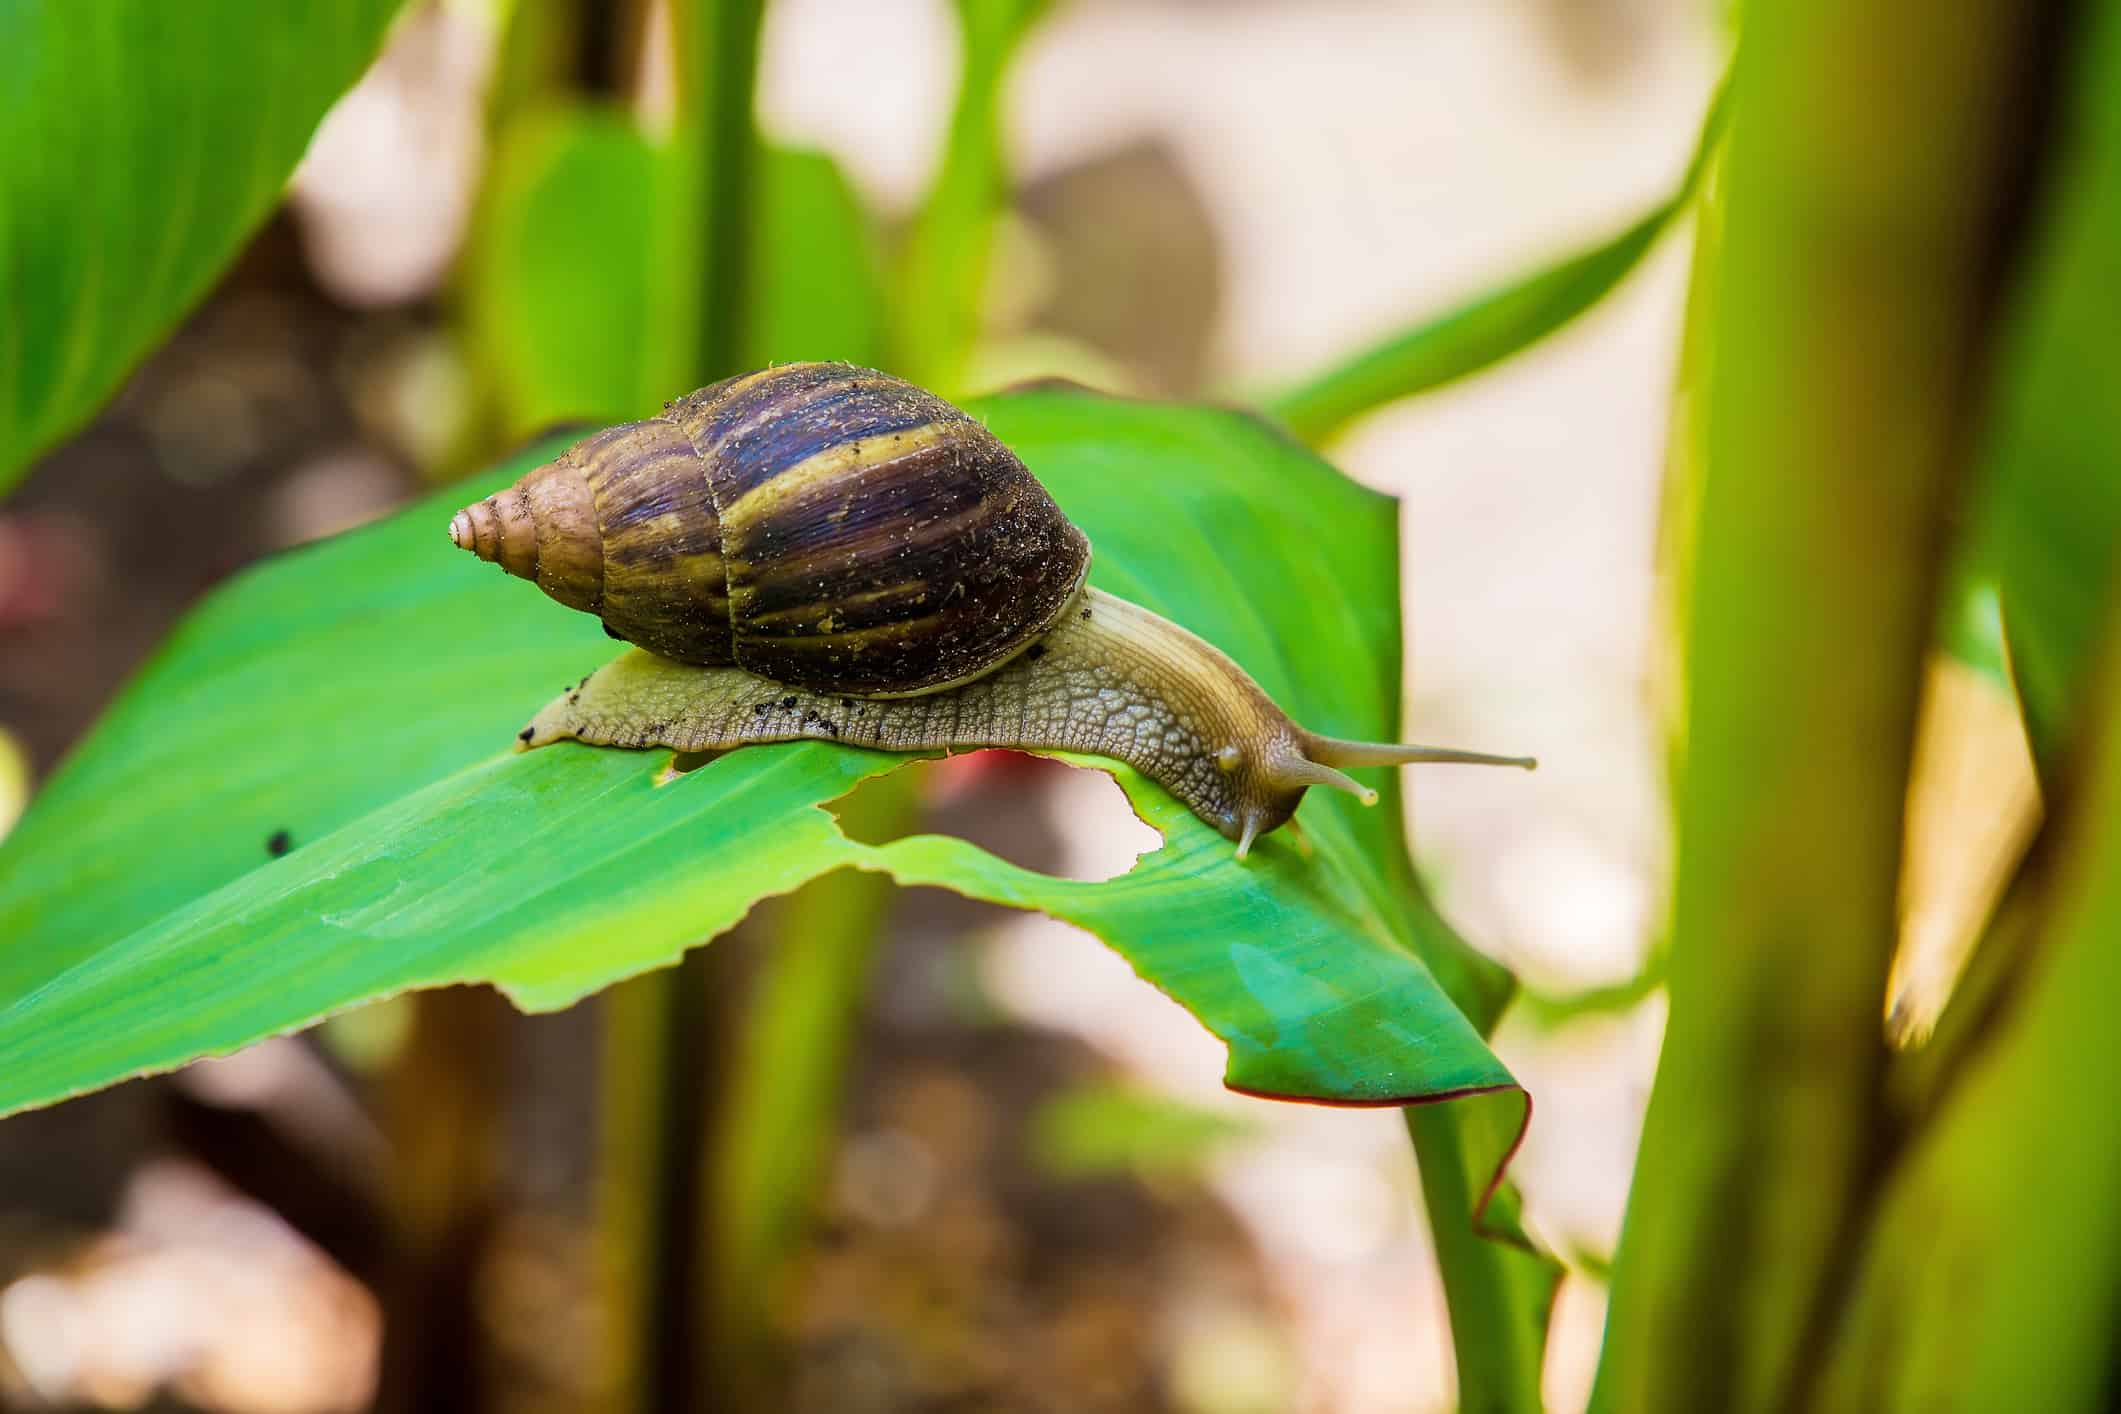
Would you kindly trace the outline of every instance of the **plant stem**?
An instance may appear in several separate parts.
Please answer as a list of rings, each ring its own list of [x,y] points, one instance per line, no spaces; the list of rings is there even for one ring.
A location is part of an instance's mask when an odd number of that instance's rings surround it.
[[[1515,1092],[1407,1107],[1402,1114],[1415,1152],[1437,1260],[1445,1288],[1456,1363],[1459,1414],[1538,1414],[1542,1407],[1542,1380],[1546,1331],[1560,1271],[1555,1265],[1525,1245],[1516,1228],[1516,1196],[1506,1186],[1493,1196],[1479,1231],[1471,1218],[1503,1155],[1509,1154],[1522,1123],[1524,1098]]]
[[[2011,665],[2019,683],[2052,695],[2024,706],[2035,743],[2047,732],[2049,817],[1991,920],[1928,1045],[1896,1055],[1892,1090],[1905,1124],[1919,1130],[1882,1193],[1822,1383],[1819,1409],[2013,1408],[2066,1410],[2112,1407],[2115,1295],[2121,1292],[2121,1243],[2112,1196],[2121,1179],[2121,1130],[2082,1082],[2121,1069],[2111,1001],[2121,990],[2121,625],[2115,598],[2112,469],[2121,458],[2121,417],[2102,392],[2114,339],[2110,303],[2121,239],[2121,5],[2105,0],[2067,10],[2047,51],[2058,71],[2039,88],[2053,97],[2036,222],[2015,276],[1984,447],[1985,492],[1974,538],[1988,540],[2013,623]],[[2026,629],[2043,638],[2028,675]]]
[[[1688,627],[1685,765],[1679,790],[1670,1019],[1627,1215],[1595,1408],[1785,1410],[1805,1402],[1890,1144],[1879,1011],[1894,939],[1902,824],[1917,699],[1933,634],[1946,526],[1967,445],[1981,342],[1992,314],[2017,100],[2037,7],[1967,0],[1942,18],[1930,6],[1802,1],[1749,9],[1724,176],[1724,221],[1711,286],[1715,349],[1708,361],[1705,450]]]
[[[2113,1331],[2121,1305],[2121,1223],[2111,1196],[2121,1179],[2121,1125],[2083,1100],[2080,1078],[2114,1074],[2121,1061],[2121,1036],[2112,1023],[2112,999],[2121,988],[2121,691],[2121,636],[2108,630],[2102,662],[2086,669],[2103,681],[2084,694],[2079,786],[2054,832],[2052,856],[2011,901],[2011,928],[2020,943],[1999,964],[2011,971],[2008,1002],[1987,1007],[1960,1040],[1954,1081],[1932,1098],[1939,1107],[1884,1191],[1820,1380],[1819,1410],[1996,1409],[2087,1410],[2113,1407]]]
[[[1524,1133],[1530,1101],[1520,1088],[1406,1107],[1402,1113],[1421,1179],[1424,1205],[1448,1308],[1460,1408],[1498,1414],[1537,1414],[1541,1406],[1544,1348],[1551,1307],[1562,1273],[1559,1264],[1533,1249],[1518,1224],[1518,1195],[1500,1175]],[[1518,990],[1505,967],[1469,945],[1435,910],[1408,853],[1402,831],[1396,845],[1382,852],[1380,873],[1366,878],[1380,913],[1398,920],[1398,932],[1456,1008],[1484,1038],[1489,1038]],[[1396,696],[1403,678],[1399,644],[1375,655],[1380,692]],[[1402,781],[1391,777],[1381,787],[1379,809],[1403,820]]]

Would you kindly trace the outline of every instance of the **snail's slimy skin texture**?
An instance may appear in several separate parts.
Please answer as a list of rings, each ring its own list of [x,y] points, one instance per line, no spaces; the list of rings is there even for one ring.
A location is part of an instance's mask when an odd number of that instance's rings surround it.
[[[882,700],[812,694],[735,669],[694,667],[636,651],[624,655],[539,712],[519,739],[530,748],[566,738],[602,745],[712,752],[747,743],[813,738],[900,751],[1001,746],[1073,750],[1122,760],[1153,779],[1222,833],[1243,844],[1288,820],[1308,784],[1327,784],[1336,774],[1305,759],[1306,733],[1293,725],[1237,665],[1203,640],[1137,605],[1087,589],[1045,638],[1002,668],[967,685],[920,697]]]

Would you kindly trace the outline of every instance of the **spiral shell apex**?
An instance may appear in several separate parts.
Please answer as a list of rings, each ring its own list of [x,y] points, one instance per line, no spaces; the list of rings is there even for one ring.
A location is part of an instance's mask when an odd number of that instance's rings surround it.
[[[819,692],[882,697],[930,693],[980,677],[1007,662],[1051,627],[1084,582],[1090,546],[1021,462],[982,425],[941,400],[889,375],[840,364],[794,364],[726,380],[668,404],[660,417],[597,431],[508,489],[458,512],[449,526],[453,543],[537,585],[558,602],[600,616],[609,632],[666,657],[706,665],[734,664],[766,678]]]

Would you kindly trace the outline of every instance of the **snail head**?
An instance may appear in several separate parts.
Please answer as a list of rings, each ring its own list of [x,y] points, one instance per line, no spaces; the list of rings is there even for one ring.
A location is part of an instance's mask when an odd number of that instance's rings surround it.
[[[1263,745],[1249,749],[1234,745],[1222,747],[1215,757],[1216,766],[1230,776],[1232,804],[1215,823],[1223,834],[1237,842],[1236,857],[1245,858],[1254,839],[1286,823],[1310,786],[1325,786],[1351,793],[1366,806],[1378,803],[1378,792],[1347,775],[1341,767],[1435,763],[1499,765],[1536,769],[1536,759],[1405,744],[1362,742],[1320,735],[1290,723],[1268,735]]]

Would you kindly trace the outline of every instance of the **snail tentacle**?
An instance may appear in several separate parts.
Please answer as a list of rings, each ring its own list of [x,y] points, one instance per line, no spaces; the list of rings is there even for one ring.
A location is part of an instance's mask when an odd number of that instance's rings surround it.
[[[1343,739],[1305,732],[1305,750],[1310,759],[1327,765],[1358,766],[1414,764],[1473,764],[1511,766],[1528,770],[1537,769],[1537,758],[1529,756],[1498,755],[1457,749],[1406,744],[1376,743]]]

